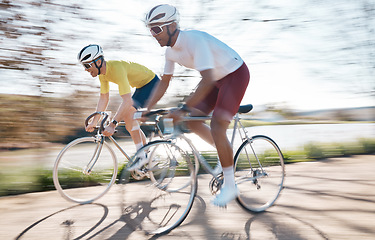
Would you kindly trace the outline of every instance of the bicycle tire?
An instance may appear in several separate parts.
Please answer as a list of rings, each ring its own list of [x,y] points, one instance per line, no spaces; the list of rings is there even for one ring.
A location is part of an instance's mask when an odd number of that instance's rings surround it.
[[[132,160],[128,165],[137,164],[137,156],[147,152],[148,163],[141,170],[149,177],[140,181],[135,181],[132,177],[131,171],[126,169],[122,172],[120,181],[122,189],[123,215],[129,225],[136,229],[142,229],[146,234],[155,235],[165,234],[177,227],[186,219],[192,207],[197,190],[197,179],[195,173],[194,166],[191,161],[191,156],[177,145],[167,140],[158,140],[149,143],[140,149],[135,155]]]
[[[109,144],[93,137],[83,137],[72,141],[63,148],[56,159],[53,170],[53,180],[55,187],[62,197],[69,201],[81,204],[91,203],[107,193],[116,180],[118,166],[116,156]],[[95,159],[97,156],[97,160],[89,173],[87,166],[91,159]]]
[[[262,212],[273,205],[278,197],[283,187],[285,174],[284,159],[281,151],[276,143],[269,137],[261,135],[256,135],[244,141],[237,151],[234,158],[235,174],[236,183],[240,193],[236,201],[245,209],[252,212]]]

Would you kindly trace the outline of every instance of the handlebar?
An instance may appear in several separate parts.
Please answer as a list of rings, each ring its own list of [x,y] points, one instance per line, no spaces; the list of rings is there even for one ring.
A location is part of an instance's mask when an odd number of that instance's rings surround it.
[[[144,117],[149,117],[155,115],[166,115],[168,114],[170,110],[168,109],[156,109],[158,110],[153,110],[148,112],[144,114],[141,115]]]
[[[104,117],[100,124],[100,130],[103,131],[104,131],[104,124],[107,120],[109,116],[108,113],[104,112],[95,112],[93,113],[86,118],[85,122],[85,126],[87,127],[90,120],[90,119],[99,114],[103,116],[104,116]]]
[[[89,123],[90,120],[97,115],[101,115],[104,116],[99,125],[100,130],[103,131],[104,131],[105,127],[104,126],[109,116],[107,112],[94,112],[87,117],[85,121],[85,127],[87,127]],[[170,112],[169,111],[168,109],[158,109],[142,114],[142,117],[149,117],[155,115],[160,115],[158,116],[166,115]]]

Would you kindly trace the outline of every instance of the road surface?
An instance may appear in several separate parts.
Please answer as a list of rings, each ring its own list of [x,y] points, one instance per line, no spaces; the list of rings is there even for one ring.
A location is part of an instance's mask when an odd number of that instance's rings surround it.
[[[117,195],[118,186],[114,186],[109,193],[95,203],[87,205],[77,205],[66,201],[55,191],[0,198],[0,239],[127,239],[131,240],[152,239],[214,239],[229,240],[260,239],[375,239],[375,156],[371,155],[342,158],[337,158],[318,161],[292,164],[286,166],[287,173],[284,190],[275,205],[262,214],[253,214],[245,211],[234,201],[225,210],[210,205],[211,196],[208,187],[209,178],[203,175],[199,175],[199,185],[198,194],[191,212],[183,224],[165,236],[146,236],[142,231],[133,230],[122,216]]]

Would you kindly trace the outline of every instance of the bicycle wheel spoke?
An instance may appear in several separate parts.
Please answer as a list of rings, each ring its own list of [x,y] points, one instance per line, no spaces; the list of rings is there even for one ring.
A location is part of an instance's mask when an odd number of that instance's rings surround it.
[[[242,144],[235,156],[235,165],[236,169],[235,176],[236,182],[240,191],[240,195],[237,200],[241,206],[250,211],[259,212],[265,210],[273,204],[278,197],[283,186],[284,176],[284,164],[282,154],[275,142],[266,136],[259,135],[253,137]]]

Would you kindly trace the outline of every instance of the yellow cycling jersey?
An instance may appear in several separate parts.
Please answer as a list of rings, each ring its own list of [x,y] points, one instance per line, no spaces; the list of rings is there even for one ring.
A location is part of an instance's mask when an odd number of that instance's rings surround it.
[[[133,62],[123,61],[119,61],[111,60],[106,62],[106,74],[99,75],[100,85],[101,83],[100,93],[105,94],[109,92],[109,82],[112,82],[118,85],[120,95],[131,93],[131,87],[140,88],[144,86],[152,80],[156,76],[151,70],[144,66]]]

